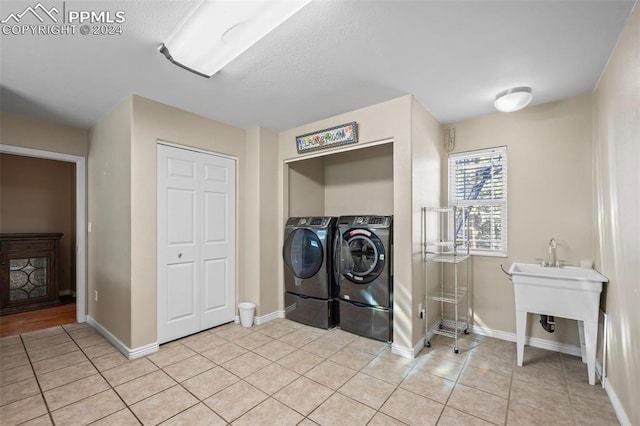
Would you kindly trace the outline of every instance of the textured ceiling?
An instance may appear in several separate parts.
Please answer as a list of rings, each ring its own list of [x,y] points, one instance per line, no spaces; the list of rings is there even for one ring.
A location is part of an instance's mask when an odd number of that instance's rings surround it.
[[[492,102],[496,93],[511,86],[532,86],[535,105],[591,92],[601,74],[635,1],[367,1],[314,1],[210,79],[199,77],[171,64],[157,50],[196,4],[188,1],[42,1],[43,6],[71,10],[123,10],[126,14],[122,35],[0,35],[0,107],[4,110],[87,129],[131,92],[242,128],[258,125],[279,131],[411,93],[443,124],[494,112]],[[34,1],[1,1],[0,20],[38,3]],[[23,22],[37,23],[33,17],[24,16]]]

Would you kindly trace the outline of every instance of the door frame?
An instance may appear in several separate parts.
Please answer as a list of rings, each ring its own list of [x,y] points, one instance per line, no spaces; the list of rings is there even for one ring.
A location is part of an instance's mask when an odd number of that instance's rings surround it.
[[[76,198],[76,321],[79,323],[86,322],[87,316],[86,308],[87,304],[86,296],[87,292],[86,267],[86,204],[86,158],[81,156],[14,146],[8,145],[0,144],[0,153],[9,154],[67,162],[76,164],[76,170],[75,174],[76,182],[75,194]]]

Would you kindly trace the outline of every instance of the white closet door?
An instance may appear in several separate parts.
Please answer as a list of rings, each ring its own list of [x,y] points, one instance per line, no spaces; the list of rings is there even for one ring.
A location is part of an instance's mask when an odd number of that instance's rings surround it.
[[[201,235],[200,260],[202,265],[202,280],[203,284],[201,298],[201,330],[234,320],[235,314],[235,161],[227,158],[210,155],[203,155],[202,160],[202,189],[201,193],[202,207],[202,223],[203,227]]]
[[[163,343],[233,320],[235,315],[235,160],[159,144],[157,169],[158,207],[158,342]]]

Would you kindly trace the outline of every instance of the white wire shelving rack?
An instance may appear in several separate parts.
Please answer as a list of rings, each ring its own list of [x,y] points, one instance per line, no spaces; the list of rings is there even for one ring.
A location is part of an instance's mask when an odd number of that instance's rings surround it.
[[[439,285],[427,291],[427,299],[440,303],[440,315],[437,327],[430,328],[427,320],[426,329],[425,346],[430,346],[428,335],[430,331],[436,334],[446,336],[454,339],[454,352],[459,354],[458,341],[459,333],[469,334],[471,311],[471,289],[469,285],[470,233],[467,222],[469,215],[469,207],[422,207],[422,235],[423,261],[439,264]],[[461,313],[460,303],[466,299],[466,309]],[[427,266],[425,263],[425,287],[428,281]],[[447,310],[453,310],[453,316],[447,317]],[[446,309],[448,305],[452,309]]]

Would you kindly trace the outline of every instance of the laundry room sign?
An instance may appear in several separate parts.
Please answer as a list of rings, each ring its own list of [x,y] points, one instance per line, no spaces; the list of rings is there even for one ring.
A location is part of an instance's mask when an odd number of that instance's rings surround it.
[[[358,142],[357,125],[356,121],[323,130],[302,135],[296,137],[297,152],[300,154],[302,153],[324,149],[341,145],[354,143]]]

